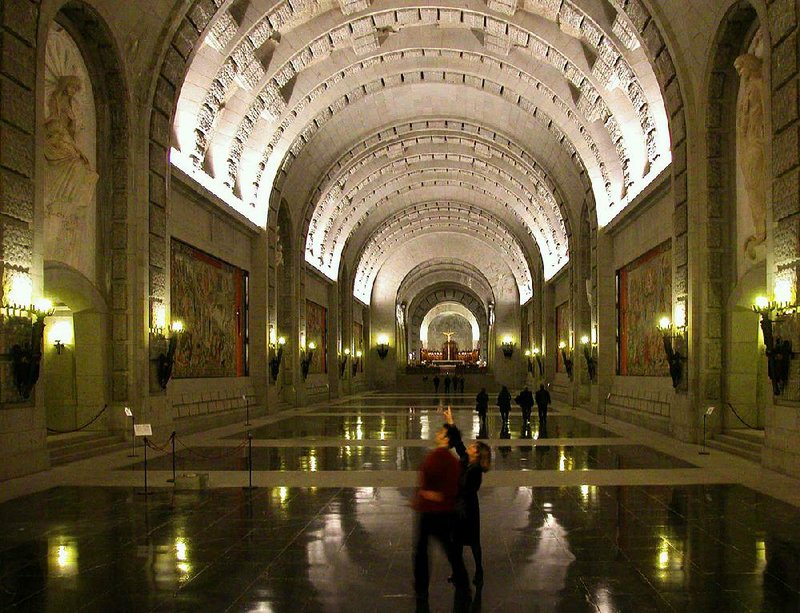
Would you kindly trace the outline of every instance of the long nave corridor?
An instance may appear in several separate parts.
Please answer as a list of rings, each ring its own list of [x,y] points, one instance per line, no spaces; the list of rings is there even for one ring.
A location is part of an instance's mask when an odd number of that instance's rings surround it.
[[[39,611],[408,611],[413,609],[411,550],[414,511],[410,508],[417,468],[442,422],[441,407],[450,405],[465,438],[473,439],[480,429],[472,394],[367,393],[330,403],[322,403],[205,432],[176,437],[176,470],[180,480],[190,474],[208,475],[208,489],[182,490],[173,488],[170,441],[153,441],[148,454],[148,496],[144,496],[143,448],[131,459],[130,448],[6,483],[0,493],[2,572],[0,609]],[[543,433],[534,415],[530,439],[521,437],[520,412],[512,413],[508,439],[500,439],[500,416],[492,405],[488,425],[494,461],[480,494],[486,584],[475,595],[472,611],[608,612],[613,611],[796,611],[800,605],[800,529],[796,520],[800,494],[795,482],[718,451],[700,456],[701,446],[679,443],[628,424],[557,403]],[[450,612],[452,594],[445,557],[434,547],[430,610]],[[248,432],[252,434],[253,490],[248,485]],[[464,557],[472,574],[468,547]]]

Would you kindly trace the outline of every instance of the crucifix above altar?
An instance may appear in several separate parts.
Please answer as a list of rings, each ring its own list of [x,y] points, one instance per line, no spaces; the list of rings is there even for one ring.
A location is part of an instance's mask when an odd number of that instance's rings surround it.
[[[455,334],[455,332],[443,332],[442,334],[448,338],[443,345],[442,352],[444,360],[454,360],[458,359],[458,346],[457,342],[452,340],[452,338]]]

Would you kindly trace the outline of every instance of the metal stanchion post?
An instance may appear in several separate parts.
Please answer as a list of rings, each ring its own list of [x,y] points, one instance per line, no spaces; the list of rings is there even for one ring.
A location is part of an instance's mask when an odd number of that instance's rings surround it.
[[[249,489],[253,490],[252,479],[252,471],[253,467],[252,454],[252,434],[248,432],[248,458],[249,480]]]
[[[176,433],[177,432],[173,431],[170,438],[172,446],[172,477],[171,482],[175,484],[176,478]]]
[[[706,448],[706,428],[707,414],[703,414],[703,431],[702,448],[699,453],[701,455],[709,455],[710,453]]]
[[[249,412],[249,402],[248,404],[246,395],[243,395],[242,398],[244,400],[246,409],[246,421],[245,425],[250,427]]]
[[[131,415],[132,425],[132,443],[131,452],[128,457],[137,457],[135,442],[136,438],[135,431],[135,416]]]
[[[706,434],[707,418],[714,413],[715,407],[713,406],[709,406],[703,415],[703,432],[702,447],[699,453],[701,455],[710,455],[710,452],[706,448]]]
[[[148,473],[147,458],[147,454],[148,440],[145,436],[143,440],[144,442],[144,490],[143,494],[146,496],[149,494],[148,489]]]

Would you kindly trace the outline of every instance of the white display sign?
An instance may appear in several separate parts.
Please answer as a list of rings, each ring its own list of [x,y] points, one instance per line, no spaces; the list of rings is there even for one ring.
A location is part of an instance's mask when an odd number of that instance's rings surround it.
[[[124,410],[126,417],[133,417],[133,414],[130,408],[129,407],[125,407]]]
[[[136,424],[134,427],[134,433],[136,437],[152,436],[152,429],[151,424]]]
[[[715,410],[715,408],[714,406],[710,406],[707,408],[706,415],[707,416],[711,416]]]

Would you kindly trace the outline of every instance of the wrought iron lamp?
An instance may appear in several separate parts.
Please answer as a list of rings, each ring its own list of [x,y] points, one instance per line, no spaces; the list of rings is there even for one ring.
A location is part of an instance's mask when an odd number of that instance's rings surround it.
[[[533,347],[532,352],[538,369],[539,377],[544,377],[544,368],[542,356],[541,351],[538,347]]]
[[[277,380],[282,360],[283,350],[286,343],[286,338],[282,336],[278,338],[276,343],[270,343],[270,347],[274,353],[273,357],[270,360],[270,371],[273,382]]]
[[[170,334],[167,347],[167,351],[160,354],[157,359],[157,370],[158,382],[162,389],[166,389],[168,383],[171,378],[173,369],[176,349],[179,336],[184,332],[184,324],[180,321],[174,321],[170,328]]]
[[[566,371],[571,381],[573,377],[573,359],[571,354],[571,350],[568,354],[566,342],[562,341],[559,344],[559,348]]]
[[[666,356],[674,389],[680,385],[683,375],[683,364],[687,358],[681,353],[679,343],[677,349],[675,346],[675,341],[681,342],[683,338],[682,332],[673,333],[673,327],[669,318],[665,316],[660,319],[657,326],[662,335],[663,346]],[[681,331],[684,327],[678,327]]]
[[[351,352],[350,348],[344,348],[343,355],[340,359],[340,378],[344,378],[345,371],[347,362],[350,356]]]
[[[790,307],[772,302],[763,296],[758,296],[752,306],[753,311],[760,315],[760,325],[762,330],[768,363],[768,374],[772,383],[774,395],[781,395],[788,382],[790,363],[793,357],[792,344],[790,340],[783,340],[779,337],[774,337],[773,326],[773,320],[769,317],[774,309],[779,313]]]
[[[592,383],[595,379],[596,371],[596,359],[593,354],[593,344],[590,343],[590,339],[588,335],[585,335],[581,337],[580,341],[583,348],[583,353],[586,361],[589,378]]]
[[[507,335],[502,339],[501,347],[503,354],[506,358],[511,358],[513,354],[514,349],[514,345],[512,337]]]
[[[376,349],[380,359],[384,359],[388,355],[389,347],[389,340],[387,334],[382,334],[378,336],[377,341]]]
[[[301,359],[301,369],[303,380],[306,380],[309,373],[311,361],[312,361],[313,357],[314,350],[316,349],[316,345],[314,342],[310,342],[304,351],[304,355]]]
[[[42,354],[42,350],[45,322],[46,317],[53,315],[54,311],[52,303],[47,300],[38,300],[35,304],[26,306],[15,304],[4,304],[6,317],[30,326],[30,342],[25,344],[16,344],[11,347],[12,373],[14,384],[19,394],[25,399],[29,398],[32,391],[39,378]]]
[[[363,354],[361,350],[357,350],[355,354],[355,358],[352,362],[351,367],[352,365],[352,376],[355,377],[357,373],[360,362]]]

